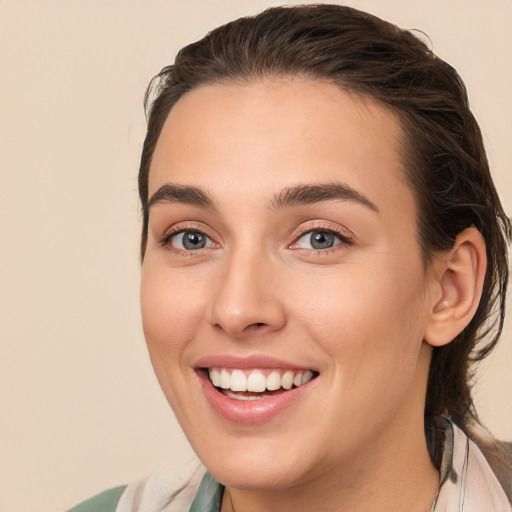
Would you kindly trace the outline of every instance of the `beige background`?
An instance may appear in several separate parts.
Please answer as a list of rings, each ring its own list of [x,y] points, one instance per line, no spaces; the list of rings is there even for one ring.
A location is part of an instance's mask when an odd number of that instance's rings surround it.
[[[135,176],[145,127],[141,101],[148,79],[170,61],[179,47],[203,35],[208,29],[242,14],[253,13],[272,3],[267,0],[0,0],[0,78],[1,82],[0,187],[1,264],[0,301],[0,512],[48,512],[62,509],[92,493],[186,459],[191,453],[156,385],[144,346],[138,307],[138,241],[139,219]],[[408,27],[421,29],[430,35],[435,50],[459,69],[468,84],[474,109],[481,122],[496,179],[508,212],[512,213],[512,95],[512,0],[353,0],[347,2]],[[499,436],[512,438],[512,370],[512,330],[509,324],[503,344],[481,373],[476,393],[483,419]]]

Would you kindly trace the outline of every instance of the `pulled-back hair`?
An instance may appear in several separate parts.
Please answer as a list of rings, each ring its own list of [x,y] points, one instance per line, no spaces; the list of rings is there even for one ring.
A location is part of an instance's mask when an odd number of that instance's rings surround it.
[[[508,275],[507,242],[511,235],[510,223],[503,210],[491,177],[480,130],[470,110],[466,89],[455,69],[439,58],[416,36],[376,17],[349,7],[333,5],[309,5],[305,6],[271,8],[254,17],[242,18],[215,29],[201,40],[183,48],[178,54],[174,64],[164,68],[152,81],[146,95],[148,130],[143,149],[139,177],[139,189],[143,214],[141,253],[143,258],[147,240],[148,218],[148,177],[153,153],[164,123],[172,107],[184,94],[201,85],[253,81],[264,79],[295,77],[326,81],[386,105],[398,115],[403,133],[401,157],[407,180],[415,195],[418,207],[418,238],[426,265],[436,251],[445,251],[451,248],[457,235],[470,226],[476,227],[485,239],[488,265],[480,304],[471,322],[450,344],[433,349],[426,400],[425,417],[448,414],[463,428],[478,420],[471,396],[474,363],[486,357],[497,343],[503,326]],[[434,462],[440,463],[434,446]]]

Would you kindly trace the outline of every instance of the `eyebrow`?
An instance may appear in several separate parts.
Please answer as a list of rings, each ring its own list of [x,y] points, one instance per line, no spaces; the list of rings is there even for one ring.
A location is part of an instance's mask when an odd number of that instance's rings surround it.
[[[283,208],[317,203],[322,201],[335,200],[353,201],[379,213],[378,207],[363,194],[344,183],[328,183],[324,184],[304,184],[285,188],[274,197],[270,204],[271,210],[278,210]],[[180,185],[167,183],[161,186],[151,197],[148,203],[148,210],[154,205],[165,202],[187,204],[210,210],[216,211],[215,205],[209,194],[200,188],[188,185]]]
[[[161,186],[151,197],[148,203],[148,210],[154,205],[165,202],[187,204],[215,211],[216,209],[212,200],[208,193],[201,189],[195,186],[171,184],[168,183]]]
[[[327,183],[325,184],[307,184],[284,188],[272,201],[271,204],[271,209],[281,209],[286,207],[297,206],[316,203],[329,200],[336,200],[353,201],[366,207],[379,214],[379,208],[363,194],[346,184],[342,183]]]

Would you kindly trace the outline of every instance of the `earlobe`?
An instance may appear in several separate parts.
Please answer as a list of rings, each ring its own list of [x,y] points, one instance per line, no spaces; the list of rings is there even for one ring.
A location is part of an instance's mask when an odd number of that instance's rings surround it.
[[[448,344],[468,325],[476,311],[482,293],[487,263],[485,242],[480,232],[475,228],[471,227],[466,229],[457,236],[451,250],[441,256],[436,264],[435,281],[433,289],[437,289],[437,295],[432,297],[429,316],[424,336],[425,341],[432,346],[440,346]]]

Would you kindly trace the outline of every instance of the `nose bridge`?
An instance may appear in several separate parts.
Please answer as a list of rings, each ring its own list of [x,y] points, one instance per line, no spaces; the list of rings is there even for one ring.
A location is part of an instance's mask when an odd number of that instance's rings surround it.
[[[239,247],[231,253],[230,257],[226,260],[224,272],[219,276],[218,287],[213,296],[211,308],[211,323],[221,328],[232,336],[240,336],[254,330],[272,331],[281,328],[285,322],[285,316],[283,304],[275,291],[273,280],[276,273],[271,259],[265,255],[263,250],[256,250],[247,243],[244,247]]]

